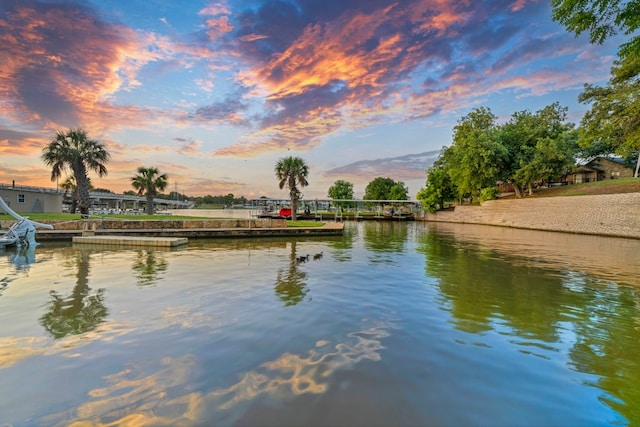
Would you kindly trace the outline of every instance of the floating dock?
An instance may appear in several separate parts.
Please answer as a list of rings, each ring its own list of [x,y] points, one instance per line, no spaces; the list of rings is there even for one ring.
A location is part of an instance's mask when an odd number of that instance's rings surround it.
[[[154,237],[132,236],[119,236],[107,235],[95,236],[74,236],[72,240],[74,244],[86,244],[112,246],[136,246],[159,247],[175,247],[185,245],[188,243],[188,238],[174,237]]]

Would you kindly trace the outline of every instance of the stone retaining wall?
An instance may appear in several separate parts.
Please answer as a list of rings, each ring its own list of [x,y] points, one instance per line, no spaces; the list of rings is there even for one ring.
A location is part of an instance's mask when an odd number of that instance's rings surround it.
[[[454,210],[436,212],[435,214],[425,213],[422,219],[426,221],[478,224],[501,226],[529,229],[634,238],[640,239],[640,193],[594,195],[584,196],[531,198],[488,201],[479,206],[456,206]]]
[[[147,229],[206,229],[229,228],[277,228],[286,227],[286,219],[219,219],[189,220],[134,220],[108,219],[104,219],[96,219],[61,221],[37,221],[43,223],[53,224],[56,230],[84,230],[103,229],[124,230]],[[9,220],[4,220],[0,221],[0,228],[9,228],[16,220],[12,218]]]

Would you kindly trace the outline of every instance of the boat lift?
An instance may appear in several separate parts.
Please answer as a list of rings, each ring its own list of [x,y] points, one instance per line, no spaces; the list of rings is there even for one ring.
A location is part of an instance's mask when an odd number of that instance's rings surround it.
[[[0,235],[0,249],[1,249],[7,246],[25,247],[34,247],[38,244],[35,239],[36,227],[48,229],[53,229],[54,227],[49,224],[45,224],[30,220],[28,217],[23,217],[11,209],[6,203],[2,197],[0,197],[0,207],[18,221],[11,226],[6,233]]]

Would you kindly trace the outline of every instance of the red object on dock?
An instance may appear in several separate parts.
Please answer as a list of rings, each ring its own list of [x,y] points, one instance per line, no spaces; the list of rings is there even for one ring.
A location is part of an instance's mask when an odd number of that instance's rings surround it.
[[[281,208],[279,212],[279,216],[283,218],[291,217],[291,212],[292,212],[290,208]]]

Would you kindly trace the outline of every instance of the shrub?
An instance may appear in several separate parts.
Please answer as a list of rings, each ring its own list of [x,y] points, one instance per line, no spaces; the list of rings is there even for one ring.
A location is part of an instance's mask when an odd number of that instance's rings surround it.
[[[481,189],[480,194],[480,203],[481,203],[488,200],[493,200],[497,198],[498,193],[498,189],[495,187],[489,187]]]

